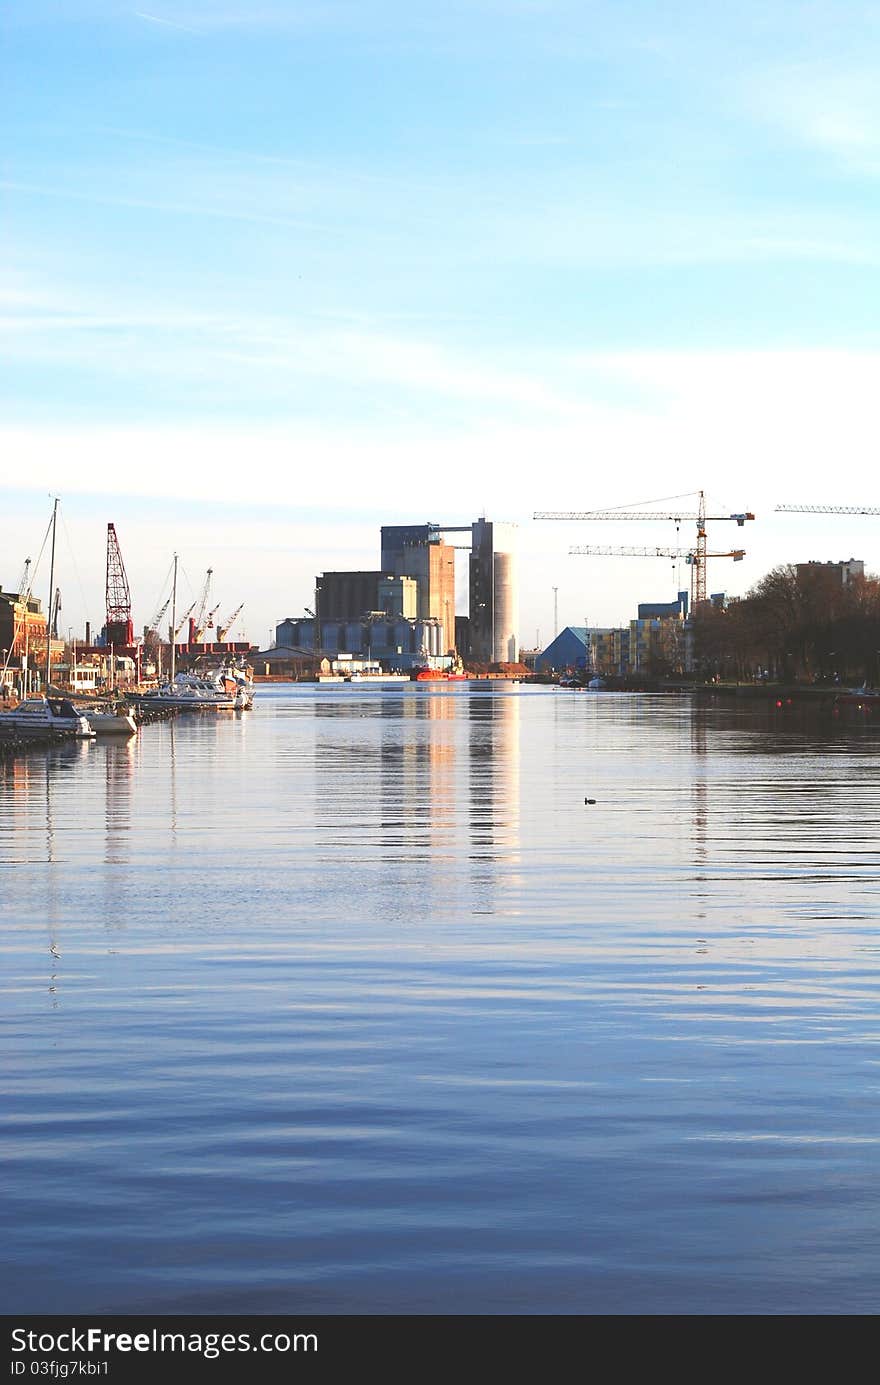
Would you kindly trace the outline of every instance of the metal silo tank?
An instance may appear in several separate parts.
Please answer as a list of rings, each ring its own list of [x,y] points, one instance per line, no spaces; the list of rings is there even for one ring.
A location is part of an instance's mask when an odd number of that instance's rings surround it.
[[[518,654],[517,641],[518,609],[518,580],[516,554],[496,551],[494,555],[494,616],[493,662],[516,662]]]

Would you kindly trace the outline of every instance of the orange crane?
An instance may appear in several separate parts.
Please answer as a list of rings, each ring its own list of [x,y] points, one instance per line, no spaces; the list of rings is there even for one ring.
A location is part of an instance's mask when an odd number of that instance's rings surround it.
[[[176,641],[186,622],[195,608],[196,604],[195,600],[184,614],[172,633],[172,643]]]
[[[203,586],[199,603],[198,613],[194,621],[194,630],[204,629],[204,619],[208,604],[208,599],[213,569],[208,568],[206,574],[206,578]]]
[[[635,557],[660,557],[676,560],[683,559],[686,564],[691,566],[691,598],[692,604],[701,599],[706,599],[697,596],[698,574],[703,571],[703,587],[705,591],[705,558],[730,558],[738,562],[744,558],[745,550],[740,549],[723,552],[700,553],[698,549],[684,550],[667,548],[595,546],[587,546],[574,546],[569,549],[569,555],[580,555]]]
[[[696,512],[668,512],[640,511],[624,508],[598,510],[583,512],[535,512],[532,518],[546,520],[621,520],[625,521],[646,520],[662,520],[674,522],[677,529],[684,520],[695,521],[697,528],[697,541],[693,551],[692,600],[694,605],[707,598],[706,560],[708,556],[706,527],[707,521],[723,520],[736,522],[742,528],[744,523],[755,518],[753,512],[745,512],[720,515],[707,515],[705,492],[701,490],[697,493],[698,507]]]
[[[220,607],[219,602],[207,615],[204,619],[204,623],[196,627],[195,632],[195,643],[201,643],[207,630],[213,627],[216,614]]]
[[[241,612],[245,603],[243,601],[236,609],[230,617],[222,624],[218,622],[217,631],[217,637],[219,642],[225,641],[228,633],[232,628]]]

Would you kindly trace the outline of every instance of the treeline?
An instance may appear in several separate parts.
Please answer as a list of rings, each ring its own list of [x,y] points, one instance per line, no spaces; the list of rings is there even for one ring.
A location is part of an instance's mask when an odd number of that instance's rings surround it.
[[[696,673],[741,681],[765,675],[776,681],[834,681],[876,684],[880,679],[880,579],[860,575],[844,585],[838,572],[817,565],[796,567],[787,564],[774,569],[744,598],[730,602],[726,608],[704,605],[693,612],[693,662]]]

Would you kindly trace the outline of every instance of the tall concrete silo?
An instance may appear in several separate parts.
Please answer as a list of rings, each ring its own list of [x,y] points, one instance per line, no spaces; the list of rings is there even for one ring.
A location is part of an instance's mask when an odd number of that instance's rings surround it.
[[[469,607],[471,656],[475,661],[485,663],[510,663],[518,661],[518,578],[515,525],[499,524],[480,518],[472,524],[472,543],[469,568]]]

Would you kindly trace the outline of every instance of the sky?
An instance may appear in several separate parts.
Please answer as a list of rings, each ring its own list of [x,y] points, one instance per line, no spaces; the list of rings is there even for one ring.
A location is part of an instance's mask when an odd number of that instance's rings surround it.
[[[693,511],[701,488],[714,515],[753,510],[754,524],[710,523],[709,552],[745,547],[745,561],[709,561],[708,589],[741,596],[777,563],[859,557],[880,572],[880,517],[776,513],[777,503],[880,504],[875,451],[880,374],[880,8],[847,0],[746,0],[724,7],[684,0],[217,0],[5,0],[0,5],[0,250],[0,584],[9,590],[41,547],[54,495],[61,498],[56,577],[65,631],[102,624],[106,523],[114,521],[131,585],[136,628],[150,621],[164,600],[173,552],[180,554],[184,597],[196,598],[209,567],[221,616],[245,602],[237,632],[264,646],[277,621],[311,606],[316,572],[378,566],[381,523],[467,523],[481,515],[519,526],[521,643],[547,645],[555,625],[627,623],[640,600],[670,600],[689,572],[667,559],[570,555],[572,545],[689,547],[694,533],[666,522],[537,522],[534,512],[624,506]],[[35,590],[48,597],[48,559],[43,556]]]

